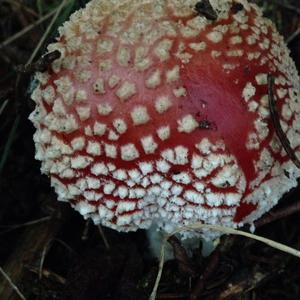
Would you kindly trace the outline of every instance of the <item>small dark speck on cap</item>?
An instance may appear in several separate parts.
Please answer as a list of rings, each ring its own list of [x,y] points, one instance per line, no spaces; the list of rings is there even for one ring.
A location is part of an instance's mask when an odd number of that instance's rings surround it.
[[[207,120],[203,120],[199,122],[199,129],[216,129],[216,125],[214,123]]]
[[[218,16],[216,12],[211,5],[209,1],[210,0],[203,0],[198,2],[197,2],[195,6],[195,9],[197,13],[202,15],[206,17],[208,20],[215,21],[217,20]]]
[[[244,8],[243,4],[234,2],[231,8],[232,13],[235,14],[243,10]]]

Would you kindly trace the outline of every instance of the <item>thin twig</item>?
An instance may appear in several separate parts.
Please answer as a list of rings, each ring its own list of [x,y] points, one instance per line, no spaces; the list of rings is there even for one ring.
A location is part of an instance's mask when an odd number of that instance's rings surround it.
[[[300,15],[300,10],[297,6],[285,3],[278,3],[278,5],[284,8],[291,10],[291,11]]]
[[[17,293],[20,298],[20,299],[25,300],[26,300],[25,296],[23,295],[17,286],[13,283],[11,279],[5,272],[0,265],[0,272],[7,281],[13,290]]]
[[[6,99],[2,104],[0,108],[0,116],[2,114],[6,107],[8,103],[8,99]]]
[[[162,274],[164,266],[165,256],[165,251],[166,243],[167,239],[165,238],[162,243],[160,254],[159,265],[159,269],[158,271],[156,280],[151,294],[149,298],[149,300],[155,300],[156,298],[157,293],[160,281],[161,281]]]
[[[159,269],[155,283],[151,294],[148,300],[155,300],[162,275],[164,264],[165,253],[165,249],[167,241],[171,236],[184,231],[199,231],[204,229],[207,230],[217,231],[225,234],[236,235],[246,237],[263,243],[273,248],[289,254],[300,258],[300,251],[285,245],[263,237],[253,234],[230,228],[217,225],[210,225],[199,223],[195,223],[195,224],[188,226],[183,227],[166,236],[163,240],[161,248],[159,265]]]
[[[60,275],[52,271],[45,269],[43,269],[42,272],[43,277],[45,277],[61,284],[61,285],[65,285],[66,283],[66,279]],[[34,274],[39,274],[39,272],[40,272],[38,268],[28,266],[28,270],[31,272],[36,273]]]
[[[11,129],[9,133],[9,135],[4,148],[3,153],[0,159],[0,173],[1,173],[7,160],[9,153],[11,149],[11,146],[14,140],[15,135],[20,122],[20,116],[17,116]]]
[[[15,0],[5,0],[2,2],[6,2],[11,4],[17,6],[30,14],[36,17],[39,15],[32,9],[28,7],[22,3]]]
[[[37,26],[45,21],[55,14],[59,8],[53,10],[35,22],[26,27],[12,36],[7,39],[1,43],[0,44],[0,49],[1,49],[15,41],[33,29]]]
[[[42,252],[42,254],[39,267],[39,281],[40,279],[41,281],[43,273],[42,275],[43,268],[47,253],[52,244],[53,240],[50,240],[45,246]]]
[[[273,89],[274,89],[274,78],[273,76],[269,74],[268,77],[268,89],[269,107],[274,128],[278,138],[286,152],[289,157],[298,168],[300,168],[300,162],[291,146],[289,141],[286,136],[282,128],[280,123],[280,119],[276,106]]]
[[[78,253],[65,242],[63,240],[56,238],[53,240],[57,242],[60,244],[71,253],[74,255],[78,256]]]
[[[17,229],[21,228],[38,224],[49,221],[52,217],[50,216],[49,216],[36,220],[32,221],[21,224],[15,225],[10,225],[0,226],[0,228],[8,228],[7,230],[0,232],[0,235],[2,235]]]
[[[300,201],[297,201],[289,206],[279,210],[277,209],[276,211],[268,213],[267,215],[261,218],[254,222],[255,227],[260,227],[280,219],[282,219],[295,213],[300,212]]]
[[[222,233],[227,234],[231,234],[241,236],[255,240],[263,243],[273,248],[289,254],[297,257],[300,258],[300,251],[298,250],[285,245],[263,237],[243,231],[217,225],[208,225],[200,223],[196,223],[193,225],[191,225],[181,229],[178,232],[189,230],[196,230],[198,231],[204,229],[221,232]]]
[[[211,255],[209,258],[208,263],[206,267],[201,275],[198,279],[197,283],[191,294],[190,299],[191,300],[195,300],[200,299],[200,298],[205,286],[205,284],[209,278],[213,275],[217,268],[219,264],[220,258],[220,253],[219,249],[216,249]]]
[[[88,240],[89,234],[89,232],[91,221],[90,219],[87,219],[85,223],[83,231],[81,236],[81,240],[84,241]]]
[[[43,195],[39,197],[39,203],[44,203],[50,200],[49,206],[49,210],[52,214],[52,218],[50,222],[45,222],[38,224],[33,227],[27,227],[24,233],[18,238],[16,246],[5,264],[5,271],[10,275],[12,280],[18,285],[24,283],[28,280],[28,273],[25,266],[29,265],[39,267],[41,259],[41,254],[44,248],[49,242],[55,238],[69,218],[69,210],[55,201],[50,201],[53,199],[47,195]],[[13,295],[14,291],[6,281],[4,278],[0,278],[0,299],[16,299]],[[27,289],[22,292],[27,297],[33,291]]]
[[[188,295],[186,294],[182,294],[184,293],[180,294],[179,293],[173,294],[165,294],[167,293],[163,294],[157,295],[157,300],[170,300],[187,299],[188,297]]]
[[[64,7],[68,2],[70,0],[64,0],[60,5],[55,11],[55,13],[47,29],[40,40],[38,44],[35,48],[31,56],[26,64],[26,66],[32,63],[34,59],[44,42],[53,26],[59,15]]]
[[[286,39],[286,43],[289,44],[297,38],[300,34],[300,26],[297,30]]]
[[[38,273],[39,283],[41,282],[43,275],[43,268],[46,256],[51,245],[53,240],[49,240],[47,244],[44,247],[42,251],[42,253],[38,270]],[[41,286],[39,286],[38,291],[37,300],[39,300],[41,295]]]
[[[48,216],[35,220],[31,221],[20,224],[12,225],[0,225],[0,228],[7,228],[14,229],[23,227],[28,226],[34,225],[36,224],[50,220],[53,217],[49,216]]]
[[[179,239],[175,236],[171,236],[168,240],[168,241],[171,245],[173,249],[174,256],[178,264],[179,269],[182,273],[195,278],[196,274],[195,270],[186,251],[186,250],[182,245]]]
[[[101,226],[101,225],[96,226],[98,227],[98,230],[101,237],[107,250],[109,251],[110,250],[110,246],[107,239]]]
[[[219,300],[240,299],[237,297],[243,294],[248,293],[253,290],[257,287],[263,282],[276,276],[283,273],[284,269],[279,268],[279,269],[267,272],[262,270],[253,270],[251,274],[239,274],[238,279],[233,282],[229,282],[224,290],[222,290],[218,295],[214,296]]]
[[[11,96],[13,92],[13,88],[11,87],[7,87],[9,88],[5,88],[5,89],[0,91],[0,101],[3,102],[6,100],[8,100]]]

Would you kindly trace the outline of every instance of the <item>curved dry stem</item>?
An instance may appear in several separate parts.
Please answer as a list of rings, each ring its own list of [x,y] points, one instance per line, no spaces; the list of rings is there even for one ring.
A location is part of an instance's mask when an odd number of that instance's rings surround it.
[[[59,6],[55,11],[54,15],[50,23],[45,32],[40,40],[38,44],[35,48],[31,56],[26,64],[26,66],[30,64],[34,59],[40,49],[47,37],[54,24],[61,12],[64,7],[68,4],[69,0],[63,0],[61,4]]]
[[[279,113],[278,113],[274,97],[274,78],[273,76],[269,74],[268,77],[268,86],[269,106],[271,115],[271,119],[273,123],[276,134],[281,144],[289,157],[298,168],[300,168],[300,161],[296,155],[296,154],[291,146],[290,142],[287,137],[281,126]]]
[[[9,276],[5,272],[2,268],[1,266],[0,269],[0,274],[2,274],[2,275],[8,282],[11,287],[17,294],[20,298],[20,299],[25,300],[26,300],[25,296],[23,295],[19,289],[13,282]]]

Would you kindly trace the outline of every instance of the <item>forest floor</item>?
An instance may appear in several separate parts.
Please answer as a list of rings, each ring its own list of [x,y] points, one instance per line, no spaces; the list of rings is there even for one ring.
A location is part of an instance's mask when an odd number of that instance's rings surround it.
[[[91,300],[123,300],[148,299],[153,287],[158,270],[158,261],[150,256],[146,234],[142,231],[126,234],[119,233],[109,229],[97,227],[83,219],[66,204],[58,203],[47,178],[40,175],[40,163],[34,160],[34,145],[32,139],[34,129],[27,117],[34,107],[29,95],[31,74],[22,72],[22,68],[31,58],[35,62],[44,53],[46,45],[54,39],[58,26],[64,22],[72,12],[85,4],[86,0],[70,0],[59,15],[54,23],[36,55],[32,56],[49,25],[57,8],[61,4],[61,0],[0,0],[0,300],[24,299]],[[210,299],[267,300],[271,299],[292,300],[300,300],[300,259],[278,251],[261,243],[241,237],[224,236],[219,246],[208,259],[202,257],[199,250],[195,251],[192,258],[186,259],[182,248],[174,238],[172,242],[179,259],[166,262],[156,299]],[[295,248],[300,249],[300,186],[286,195],[272,213],[263,219],[268,224],[259,224],[257,234]],[[300,1],[257,1],[264,6],[266,15],[276,22],[278,28],[288,42],[292,57],[300,71]]]

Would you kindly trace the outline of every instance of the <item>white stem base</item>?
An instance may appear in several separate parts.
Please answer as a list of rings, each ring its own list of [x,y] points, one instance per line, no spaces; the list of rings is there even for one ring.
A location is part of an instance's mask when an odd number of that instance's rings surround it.
[[[219,242],[219,238],[214,241],[210,241],[199,238],[201,237],[187,238],[182,240],[179,234],[175,235],[180,239],[183,246],[187,251],[188,255],[191,256],[192,250],[198,248],[201,241],[202,244],[202,255],[205,257],[209,256],[214,250]],[[159,230],[157,226],[151,226],[147,231],[147,235],[149,243],[149,246],[152,256],[158,258],[160,257],[160,253],[163,240],[166,234],[163,231]],[[169,260],[174,259],[173,250],[171,246],[168,243],[165,248],[165,261]]]

